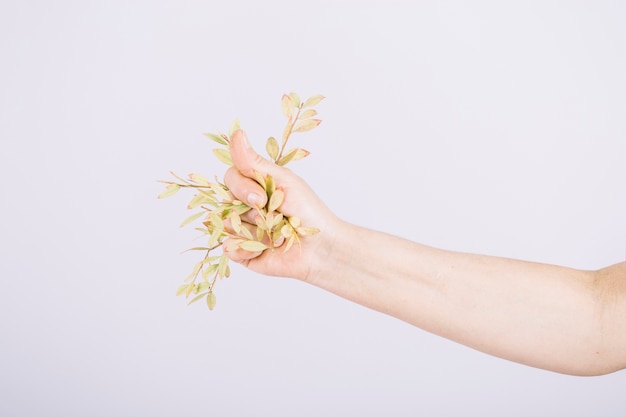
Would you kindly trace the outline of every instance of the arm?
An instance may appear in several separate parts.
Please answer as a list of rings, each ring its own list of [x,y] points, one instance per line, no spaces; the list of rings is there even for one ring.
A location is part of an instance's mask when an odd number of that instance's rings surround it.
[[[248,145],[242,131],[233,136],[231,151],[236,168],[227,171],[226,182],[237,197],[246,200],[252,193],[264,198],[262,192],[252,179],[254,171],[272,175],[285,191],[286,198],[281,209],[286,215],[298,215],[307,224],[318,226],[323,232],[303,240],[302,251],[294,250],[284,254],[280,250],[251,255],[240,251],[228,254],[232,259],[243,263],[253,270],[270,275],[287,276],[300,279],[360,304],[403,320],[425,330],[493,355],[532,366],[568,374],[593,375],[609,373],[626,367],[626,262],[597,271],[583,271],[543,264],[442,250],[422,245],[393,236],[355,226],[336,218],[302,180],[286,169],[274,165],[258,156]]]
[[[425,330],[490,354],[532,366],[564,373],[583,375],[608,373],[626,367],[626,264],[622,263],[596,272],[581,271],[549,265],[486,256],[458,253],[432,248],[381,233],[344,224],[325,261],[317,263],[320,268],[308,279],[311,283],[356,302],[403,320]]]

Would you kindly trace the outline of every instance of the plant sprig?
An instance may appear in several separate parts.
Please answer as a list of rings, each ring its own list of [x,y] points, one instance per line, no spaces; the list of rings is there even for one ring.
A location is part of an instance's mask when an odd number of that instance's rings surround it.
[[[159,181],[166,184],[165,190],[158,195],[160,199],[172,196],[184,188],[193,190],[195,193],[187,205],[187,209],[196,211],[183,220],[180,227],[199,221],[201,225],[195,228],[208,240],[205,246],[193,247],[187,250],[204,252],[202,259],[195,264],[191,272],[177,290],[175,295],[184,295],[187,299],[191,298],[188,304],[204,299],[211,311],[215,306],[216,300],[214,288],[217,281],[230,276],[229,259],[223,250],[243,250],[253,253],[273,250],[282,245],[285,252],[291,249],[294,244],[300,245],[300,238],[316,234],[319,230],[313,227],[302,226],[300,218],[293,216],[286,216],[279,210],[285,198],[285,192],[277,186],[271,176],[256,174],[255,179],[267,194],[267,204],[262,207],[252,207],[235,198],[227,186],[216,179],[211,181],[201,174],[190,173],[187,178],[182,178],[171,171],[174,181]],[[314,107],[325,98],[321,95],[315,95],[302,102],[297,94],[292,92],[281,97],[281,110],[287,121],[282,134],[280,146],[275,137],[269,137],[266,142],[266,151],[271,161],[280,166],[284,166],[291,162],[305,158],[311,153],[303,148],[286,148],[292,134],[309,131],[317,127],[321,122]],[[223,147],[212,150],[218,160],[228,165],[233,165],[229,147],[232,134],[241,127],[239,121],[235,120],[231,125],[227,134],[204,133],[205,136]],[[240,217],[251,210],[256,210],[256,229],[249,230]],[[215,251],[220,249],[221,253],[214,255]]]

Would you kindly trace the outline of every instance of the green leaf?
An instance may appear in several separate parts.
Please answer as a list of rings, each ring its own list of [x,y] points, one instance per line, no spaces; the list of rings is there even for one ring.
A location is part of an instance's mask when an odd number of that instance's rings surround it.
[[[202,260],[203,264],[210,264],[220,258],[218,257],[220,256],[210,256],[206,257]]]
[[[321,123],[321,119],[306,119],[308,120],[303,120],[298,123],[295,127],[293,131],[294,132],[304,132],[312,130],[317,127]]]
[[[199,272],[203,265],[203,263],[204,262],[200,261],[195,264],[193,269],[192,271],[192,275],[194,275],[194,276]]]
[[[241,249],[251,252],[261,252],[268,248],[268,246],[262,242],[257,241],[253,240],[249,240],[243,242],[239,245]]]
[[[218,267],[218,272],[217,272],[221,279],[228,276],[227,272],[229,272],[227,270],[229,259],[226,254],[222,254],[220,257]]]
[[[207,251],[212,249],[208,247],[191,247],[193,248],[186,249],[186,250],[181,253],[184,253],[190,251]]]
[[[297,238],[297,236],[296,234],[292,234],[287,241],[287,243],[285,247],[284,252],[286,252],[290,249]]]
[[[241,227],[239,233],[238,231],[239,236],[245,237],[248,240],[253,240],[253,237],[250,231],[245,227]]]
[[[292,132],[292,127],[291,123],[287,123],[283,131],[282,136],[282,140],[283,146],[285,145]]]
[[[303,108],[305,108],[312,107],[320,103],[325,97],[322,95],[317,94],[311,97],[306,100],[303,106]]]
[[[272,241],[274,242],[274,246],[276,246],[278,241],[282,237],[281,230],[280,228],[275,228],[272,233]]]
[[[271,223],[271,228],[274,228],[278,226],[284,219],[284,217],[282,213],[278,213],[273,220],[272,225]]]
[[[311,154],[310,152],[304,149],[300,148],[293,148],[286,152],[283,157],[281,157],[279,161],[278,160],[276,165],[283,166],[292,161],[296,161],[304,158]]]
[[[204,194],[202,193],[198,193],[191,199],[187,206],[187,209],[193,209],[205,203],[210,203],[214,202],[214,199],[210,198],[209,198]]]
[[[309,118],[317,115],[317,111],[313,109],[308,109],[306,110],[300,114],[299,119],[307,119]]]
[[[304,158],[311,154],[310,153],[310,152],[304,149],[300,148],[298,148],[296,152],[296,155],[294,156],[293,161],[299,160]]]
[[[206,212],[204,211],[200,211],[189,216],[181,223],[179,227],[183,227],[192,222],[196,220],[201,217],[201,216],[206,214]]]
[[[196,284],[192,283],[190,283],[187,288],[185,292],[185,296],[187,299],[196,288]]]
[[[295,157],[298,150],[298,148],[294,148],[285,153],[277,162],[277,165],[281,166],[285,166],[288,163],[292,161]]]
[[[210,190],[212,189],[200,188],[196,188],[197,192],[204,195],[213,201],[215,200],[214,197],[214,191]]]
[[[267,141],[266,146],[266,150],[270,158],[275,161],[278,155],[279,151],[279,146],[277,141],[274,137],[270,137]]]
[[[201,293],[196,296],[190,301],[189,301],[187,305],[190,305],[203,298],[206,296],[207,296],[208,292],[204,292],[206,293]]]
[[[232,166],[233,166],[233,163],[232,158],[230,153],[228,149],[215,148],[217,149],[213,149],[213,152],[219,161],[227,165]]]
[[[212,225],[214,226],[215,230],[219,230],[220,232],[224,230],[224,225],[223,221],[221,217],[215,213],[211,213],[209,216],[209,220]]]
[[[216,304],[216,298],[213,292],[209,292],[206,299],[207,305],[210,310],[213,310]]]
[[[254,170],[254,175],[255,179],[264,190],[267,190],[267,185],[265,179],[259,172],[255,171]]]
[[[265,178],[265,183],[266,185],[265,190],[268,197],[271,197],[276,188],[276,184],[272,177],[268,174]]]
[[[300,148],[295,148],[289,150],[280,160],[277,164],[283,166],[292,161],[296,161],[304,158],[311,154],[310,152],[304,149]]]
[[[231,201],[232,197],[222,186],[217,184],[211,183],[210,186],[213,191],[220,197],[224,200],[227,201]]]
[[[217,264],[211,264],[203,269],[202,274],[204,279],[206,279],[217,271],[219,265]]]
[[[281,229],[281,235],[285,238],[289,238],[292,236],[293,232],[293,228],[288,224],[284,224]]]
[[[300,97],[295,92],[291,92],[289,95],[292,101],[294,107],[296,108],[300,106],[301,100],[300,102]]]
[[[258,227],[257,226],[256,232],[256,236],[258,241],[262,240],[265,232],[262,228]],[[252,240],[251,238],[250,240]]]
[[[235,205],[234,210],[240,215],[241,215],[251,210],[251,207],[247,205],[243,204],[239,205]]]
[[[240,129],[240,124],[239,119],[235,119],[231,124],[229,128],[229,132],[228,136],[232,136],[235,131]]]
[[[266,219],[262,216],[257,216],[254,218],[255,224],[256,224],[258,229],[265,231],[267,231],[269,230],[269,226],[266,221]]]
[[[230,215],[227,217],[230,219],[232,228],[236,233],[240,233],[240,232],[242,228],[242,224],[241,219],[239,215],[236,211],[231,211]]]
[[[296,216],[291,216],[293,217],[289,217],[288,220],[292,227],[295,228],[299,227],[301,224],[301,220],[300,218]]]
[[[268,211],[268,212],[265,219],[265,223],[267,224],[269,232],[270,231],[271,231],[275,216],[274,213],[276,212],[272,211]]]
[[[209,180],[205,177],[200,174],[192,173],[188,175],[191,181],[201,185],[208,186],[210,182],[209,181]]]
[[[179,191],[181,187],[177,184],[172,184],[167,185],[165,190],[163,192],[159,194],[157,198],[161,199],[169,197],[175,194]]]
[[[172,171],[170,171],[171,175],[173,176],[177,179],[186,184],[191,184],[187,180],[177,175],[177,174]]]
[[[277,210],[279,206],[283,203],[285,195],[285,194],[282,190],[278,189],[273,192],[269,202],[268,208],[269,212]]]
[[[302,236],[310,236],[319,233],[320,230],[316,228],[310,227],[298,227],[297,229],[297,233]]]
[[[291,119],[293,116],[294,107],[293,102],[290,96],[284,93],[281,99],[281,109],[283,114],[286,118]]]
[[[178,287],[176,292],[176,296],[179,296],[185,293],[190,284],[183,284]]]
[[[228,142],[223,138],[220,136],[216,134],[210,133],[204,133],[203,135],[216,142],[219,144],[223,145],[228,146]]]
[[[208,245],[212,247],[219,242],[220,236],[221,238],[223,231],[223,227],[222,229],[218,228],[215,228],[211,233],[208,243]]]

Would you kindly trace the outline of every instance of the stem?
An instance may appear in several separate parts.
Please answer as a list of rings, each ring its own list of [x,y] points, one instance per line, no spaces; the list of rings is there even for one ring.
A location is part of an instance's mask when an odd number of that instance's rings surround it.
[[[180,183],[172,181],[157,181],[163,183],[170,185],[171,184],[175,184],[183,188],[191,188],[206,189],[210,189],[210,186],[192,184],[190,183]]]
[[[204,267],[204,263],[201,268],[196,273],[194,277],[191,281],[191,284],[195,284],[196,280],[198,276],[201,272]],[[215,248],[214,246],[214,248],[210,248],[210,249],[206,251],[205,255],[202,261],[206,260],[207,259],[209,255],[211,250]]]
[[[289,128],[288,133],[284,139],[283,140],[282,146],[278,156],[277,157],[275,161],[276,162],[278,162],[282,157],[288,141],[292,133],[294,127],[299,118],[302,108],[302,102],[298,107],[298,111]]]
[[[213,291],[213,289],[218,277],[218,272],[216,271],[215,275],[214,275],[212,283],[210,285],[209,289],[209,293]]]

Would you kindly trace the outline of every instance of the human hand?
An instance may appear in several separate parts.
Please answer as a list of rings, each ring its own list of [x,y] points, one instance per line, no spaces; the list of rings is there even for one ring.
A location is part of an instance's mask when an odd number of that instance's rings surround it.
[[[279,209],[282,214],[289,217],[295,216],[301,219],[303,225],[316,227],[321,231],[317,234],[300,239],[300,245],[295,245],[287,251],[280,246],[260,252],[251,252],[239,249],[224,251],[232,261],[241,263],[253,271],[268,275],[289,277],[306,280],[315,269],[316,262],[321,262],[332,244],[335,227],[339,221],[307,184],[289,169],[279,166],[257,154],[250,145],[243,130],[237,130],[231,135],[230,150],[234,166],[228,169],[224,178],[225,183],[236,198],[253,207],[263,207],[267,202],[267,196],[264,190],[255,180],[255,172],[263,177],[270,175],[276,184],[286,195]],[[241,217],[250,229],[256,228],[255,219],[258,215],[256,210],[252,210]]]

